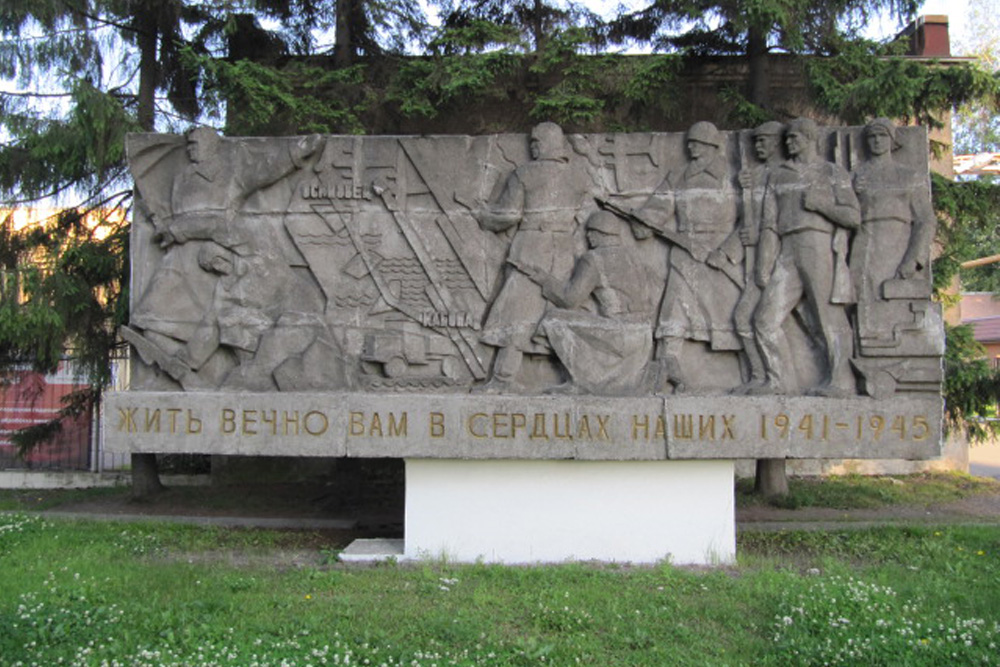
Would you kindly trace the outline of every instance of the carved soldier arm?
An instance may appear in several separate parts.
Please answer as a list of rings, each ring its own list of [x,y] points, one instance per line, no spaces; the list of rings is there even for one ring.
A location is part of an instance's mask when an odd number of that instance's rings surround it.
[[[503,232],[517,224],[523,217],[525,193],[523,184],[516,171],[508,176],[499,194],[491,201],[473,210],[472,214],[486,231]]]
[[[823,186],[811,188],[805,192],[803,199],[803,208],[820,214],[838,226],[850,229],[857,229],[861,222],[860,205],[847,173],[838,171],[830,174],[830,184],[829,188]],[[830,164],[832,172],[834,166]]]
[[[545,274],[539,282],[542,287],[543,295],[550,301],[561,308],[574,309],[580,307],[593,292],[600,282],[600,272],[589,255],[585,254],[577,262],[570,280],[564,283],[549,274]]]
[[[644,240],[649,238],[655,233],[668,232],[675,228],[675,210],[674,191],[668,174],[641,207],[634,211],[634,216],[643,222],[630,221],[633,235],[637,240]]]
[[[916,273],[924,268],[930,253],[930,247],[936,233],[937,219],[931,206],[928,187],[926,181],[911,197],[912,228],[907,249],[897,271],[897,277],[906,279],[912,278]]]

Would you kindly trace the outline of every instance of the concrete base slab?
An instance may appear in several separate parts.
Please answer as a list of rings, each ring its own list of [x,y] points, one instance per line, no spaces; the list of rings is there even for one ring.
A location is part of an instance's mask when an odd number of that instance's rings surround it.
[[[392,559],[399,561],[404,560],[404,539],[375,538],[371,539],[356,539],[340,553],[340,561],[354,563],[371,563],[384,561]]]
[[[494,461],[407,459],[406,468],[405,554],[407,558],[438,558],[458,562],[534,563],[591,560],[644,563],[668,560],[677,564],[725,564],[735,559],[735,514],[732,461]]]

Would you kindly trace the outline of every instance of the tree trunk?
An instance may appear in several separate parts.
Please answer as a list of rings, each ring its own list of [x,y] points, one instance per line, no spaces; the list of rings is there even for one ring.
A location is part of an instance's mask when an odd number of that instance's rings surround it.
[[[351,22],[352,0],[336,0],[336,20],[335,31],[334,64],[336,68],[344,68],[351,65],[354,55],[351,34]]]
[[[132,496],[133,500],[144,500],[163,492],[165,488],[160,481],[156,454],[145,454],[133,453],[131,457],[131,468]]]
[[[151,7],[146,7],[139,10],[142,14],[139,19],[137,39],[140,53],[138,103],[137,108],[137,120],[141,129],[146,132],[154,132],[155,124],[155,92],[157,84],[157,51],[158,33],[155,13]]]
[[[748,36],[747,54],[748,62],[748,86],[750,102],[765,109],[770,107],[770,87],[767,54],[767,31],[758,27],[751,27]],[[788,495],[788,484],[785,459],[761,459],[756,462],[755,490],[758,494],[768,497],[783,497]]]
[[[140,52],[139,75],[140,73],[137,113],[137,120],[141,129],[151,133],[155,128],[155,92],[157,84],[157,53],[158,31],[155,11],[150,5],[139,9],[142,14],[139,23],[138,41]],[[132,498],[138,500],[146,499],[165,490],[159,478],[158,464],[155,454],[131,454],[131,464]]]
[[[758,28],[750,28],[748,35],[748,43],[747,47],[749,78],[749,93],[750,101],[756,105],[765,108],[770,108],[770,98],[767,53],[767,33]]]
[[[545,43],[546,37],[544,27],[544,18],[543,13],[545,10],[542,0],[535,0],[533,11],[531,18],[531,28],[534,44],[534,51],[536,54],[540,53]]]
[[[755,492],[765,498],[784,497],[788,495],[788,482],[786,470],[785,459],[758,459],[756,463]]]

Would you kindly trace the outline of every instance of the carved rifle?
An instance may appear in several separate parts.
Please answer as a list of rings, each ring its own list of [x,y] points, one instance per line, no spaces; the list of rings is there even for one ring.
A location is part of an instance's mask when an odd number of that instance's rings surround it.
[[[708,254],[705,249],[695,245],[688,236],[669,229],[664,229],[655,225],[636,214],[634,210],[624,208],[603,198],[595,196],[594,199],[600,209],[611,212],[628,221],[637,223],[649,229],[670,243],[684,249],[696,260],[704,263]],[[726,263],[712,267],[719,270],[742,289],[744,284],[743,277],[739,273],[738,267]]]

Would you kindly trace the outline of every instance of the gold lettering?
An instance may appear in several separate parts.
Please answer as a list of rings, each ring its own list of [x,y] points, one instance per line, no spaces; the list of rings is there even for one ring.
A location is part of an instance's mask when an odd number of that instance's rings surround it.
[[[349,415],[349,430],[348,432],[350,436],[361,436],[365,434],[364,417],[364,412],[355,412],[351,411]]]
[[[151,411],[150,408],[145,408],[145,423],[144,432],[148,433],[151,432],[160,432],[161,424],[161,413],[159,409],[156,409]]]
[[[592,436],[590,428],[588,415],[583,415],[579,422],[576,437],[578,439],[592,439]]]
[[[388,433],[389,437],[403,437],[407,436],[407,431],[408,413],[404,411],[398,421],[394,413],[389,412]]]
[[[324,412],[314,410],[305,414],[303,418],[303,428],[309,435],[318,436],[326,432],[329,426],[327,417]],[[315,429],[310,428],[310,419],[314,417],[318,418],[320,426]]]
[[[736,415],[722,415],[723,431],[721,439],[735,439],[734,430]]]
[[[488,420],[490,416],[484,413],[475,413],[468,419],[467,426],[468,431],[473,437],[481,439],[487,437],[485,430],[485,428],[480,431],[476,431],[475,424],[477,419]]]
[[[871,428],[875,431],[874,436],[875,441],[879,441],[884,430],[886,421],[884,417],[880,415],[873,415],[869,421]]]
[[[814,435],[814,429],[813,416],[810,414],[806,414],[800,421],[796,429],[801,432],[807,440],[812,440]]]
[[[186,432],[189,434],[200,434],[202,431],[202,421],[193,414],[192,410],[188,409],[187,412],[187,417]]]
[[[689,414],[674,414],[673,434],[676,439],[693,439],[694,430],[693,415]]]
[[[598,425],[598,430],[597,439],[603,439],[608,440],[610,437],[607,427],[610,420],[610,415],[597,415]]]
[[[369,435],[372,436],[378,435],[378,437],[383,437],[383,432],[381,420],[379,415],[376,411],[372,417],[369,430]]]
[[[254,428],[257,422],[256,416],[258,412],[255,410],[242,410],[242,426],[241,431],[243,435],[255,435],[259,432]]]
[[[177,432],[177,416],[183,411],[179,408],[168,408],[167,412],[169,416],[169,432],[173,434]]]
[[[560,433],[559,415],[553,413],[554,437],[561,439],[573,439],[570,427],[570,417],[569,413],[563,413],[564,420],[563,421],[564,428],[562,433]]]
[[[644,415],[641,422],[638,415],[632,415],[632,439],[635,440],[639,439],[639,431],[641,428],[644,434],[642,439],[649,440],[649,419],[648,415]]]
[[[444,414],[439,412],[431,412],[429,415],[429,437],[434,438],[441,438],[445,436]]]
[[[285,436],[292,435],[299,435],[299,414],[297,410],[290,413],[283,411],[283,431]],[[289,429],[289,425],[294,425],[294,432],[290,434]]]
[[[905,418],[901,416],[894,417],[894,419],[890,430],[898,434],[901,441],[906,439],[906,427]]]
[[[544,413],[535,413],[533,417],[533,424],[532,431],[530,435],[530,439],[549,439],[546,428],[545,415]]]
[[[661,441],[666,437],[666,430],[667,430],[665,418],[661,415],[657,415],[655,426],[653,438]]]
[[[913,419],[913,423],[911,429],[911,438],[915,441],[921,441],[927,439],[930,433],[930,428],[926,416],[915,416]],[[916,433],[919,428],[919,435]]]
[[[224,434],[234,434],[236,430],[235,410],[228,408],[223,408],[220,414],[220,431]]]
[[[513,413],[511,416],[511,433],[513,438],[517,437],[518,429],[526,429],[526,415],[522,413]]]
[[[129,408],[127,409],[119,408],[119,413],[120,419],[118,427],[119,431],[133,432],[138,431],[135,420],[135,415],[139,408]]]
[[[709,440],[715,440],[715,415],[711,415],[707,416],[699,414],[699,425],[698,440],[705,440],[707,435]]]
[[[494,438],[501,438],[506,439],[512,437],[505,431],[509,426],[506,419],[510,416],[506,413],[493,413],[492,418],[492,434]]]
[[[788,415],[782,413],[776,416],[774,420],[774,425],[779,431],[779,436],[782,440],[788,438],[791,421]]]
[[[261,421],[264,426],[270,425],[271,436],[277,435],[277,419],[276,410],[261,410]]]

